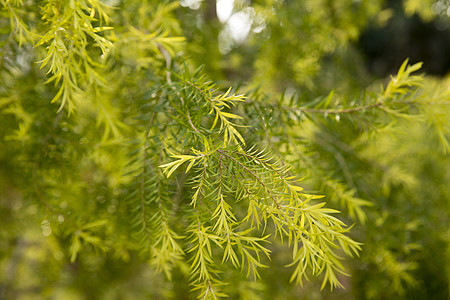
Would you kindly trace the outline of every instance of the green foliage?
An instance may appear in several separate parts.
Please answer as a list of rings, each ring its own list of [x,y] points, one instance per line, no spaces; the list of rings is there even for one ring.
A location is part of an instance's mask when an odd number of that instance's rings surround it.
[[[389,81],[366,87],[346,76],[335,76],[342,68],[352,75],[359,72],[345,62],[345,55],[370,16],[375,15],[380,1],[363,1],[351,4],[346,1],[256,1],[252,8],[237,1],[234,9],[248,9],[264,29],[251,33],[245,46],[232,41],[226,53],[202,43],[222,29],[217,23],[209,28],[206,13],[179,7],[177,2],[76,0],[20,1],[2,0],[1,23],[8,31],[1,32],[0,73],[0,163],[0,214],[3,218],[0,296],[6,299],[80,299],[189,298],[214,299],[226,297],[248,299],[299,298],[299,291],[322,291],[320,295],[340,296],[335,287],[351,287],[350,292],[364,299],[407,297],[423,285],[425,271],[434,274],[427,246],[448,258],[448,173],[438,165],[448,166],[450,118],[448,81],[439,82],[417,74],[422,64],[405,62]],[[424,143],[414,149],[402,130]],[[441,280],[430,291],[449,284]],[[352,285],[345,276],[357,274]],[[415,209],[423,206],[425,215]],[[448,277],[450,270],[440,270]]]

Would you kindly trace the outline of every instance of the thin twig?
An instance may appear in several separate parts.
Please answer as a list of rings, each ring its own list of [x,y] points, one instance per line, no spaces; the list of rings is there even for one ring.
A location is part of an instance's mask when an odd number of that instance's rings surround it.
[[[188,110],[187,113],[188,121],[192,129],[193,127],[194,131],[200,134],[200,132],[194,125],[192,121],[190,115]]]
[[[380,101],[369,105],[358,107],[349,108],[337,109],[317,109],[313,108],[297,107],[289,107],[283,106],[282,108],[286,110],[293,111],[297,111],[309,113],[324,114],[338,114],[353,113],[362,111],[382,106],[383,102]]]
[[[248,168],[243,164],[230,155],[226,153],[226,151],[221,150],[217,150],[217,152],[218,152],[232,160],[242,167],[245,170],[253,177],[257,180],[260,185],[266,190],[276,205],[279,210],[281,208],[279,203],[275,198],[272,192],[271,191],[267,186],[253,171]]]
[[[147,218],[147,214],[145,205],[146,191],[145,186],[146,176],[146,149],[145,145],[149,142],[146,141],[144,145],[144,151],[143,149],[142,159],[143,163],[141,180],[140,187],[140,205],[144,227],[145,234],[147,238],[148,241],[151,241],[150,229]]]

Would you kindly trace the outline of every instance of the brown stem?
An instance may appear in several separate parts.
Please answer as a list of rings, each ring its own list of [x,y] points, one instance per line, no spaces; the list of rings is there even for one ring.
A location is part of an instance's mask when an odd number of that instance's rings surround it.
[[[192,129],[193,127],[194,131],[200,134],[200,132],[194,125],[192,121],[190,116],[189,111],[187,113],[188,121]]]
[[[211,21],[217,19],[216,0],[206,0],[205,3],[205,8],[204,15],[206,20]]]

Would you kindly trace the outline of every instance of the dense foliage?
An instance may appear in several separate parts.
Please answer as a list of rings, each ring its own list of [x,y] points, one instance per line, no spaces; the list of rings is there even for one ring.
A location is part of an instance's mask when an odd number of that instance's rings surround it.
[[[340,297],[363,299],[445,299],[449,294],[450,256],[448,219],[450,212],[449,78],[430,78],[420,73],[421,63],[405,60],[390,79],[376,81],[367,72],[354,42],[371,19],[383,24],[392,12],[379,1],[234,1],[234,14],[220,21],[216,16],[217,1],[198,1],[2,0],[0,20],[0,210],[1,222],[0,297],[6,299],[212,299],[224,297],[248,299],[332,299]],[[423,12],[422,18],[430,18],[432,2],[404,1],[401,11],[408,13]],[[234,17],[245,23],[238,36],[230,21]]]

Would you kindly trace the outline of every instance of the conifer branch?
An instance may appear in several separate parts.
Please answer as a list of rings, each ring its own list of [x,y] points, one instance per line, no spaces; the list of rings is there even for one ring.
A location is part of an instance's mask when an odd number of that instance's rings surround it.
[[[103,241],[101,230],[108,229],[108,233],[123,227],[112,215],[120,205],[114,204],[117,190],[122,190],[127,200],[131,223],[125,235],[131,232],[153,268],[170,279],[174,265],[186,271],[194,290],[199,290],[199,297],[223,297],[222,287],[226,280],[219,276],[223,270],[238,269],[249,277],[259,278],[259,269],[266,267],[263,260],[270,257],[270,249],[263,244],[269,242],[270,230],[282,244],[286,239],[292,251],[292,281],[301,282],[310,275],[323,275],[323,284],[333,288],[341,286],[336,275],[344,270],[339,254],[340,250],[348,256],[357,255],[361,249],[360,244],[347,236],[346,225],[334,216],[336,210],[325,207],[325,202],[317,202],[322,196],[304,193],[294,174],[306,171],[318,178],[329,199],[346,207],[350,217],[358,217],[362,222],[367,218],[362,208],[371,203],[358,198],[351,165],[338,150],[351,153],[350,147],[336,140],[315,143],[334,155],[333,169],[341,167],[347,186],[314,158],[304,158],[307,151],[291,138],[303,123],[303,116],[325,115],[318,120],[327,125],[326,115],[345,115],[353,124],[360,120],[377,129],[378,122],[426,114],[423,110],[424,105],[447,104],[449,98],[429,99],[419,92],[422,82],[421,76],[411,75],[421,67],[404,63],[395,77],[376,95],[351,102],[346,98],[333,98],[334,93],[296,108],[293,97],[289,106],[283,97],[274,105],[255,101],[235,115],[235,107],[247,97],[232,93],[232,88],[223,89],[208,79],[201,68],[191,72],[191,66],[179,57],[184,55],[179,24],[171,25],[171,13],[178,3],[162,4],[157,7],[135,5],[138,14],[153,17],[133,20],[134,10],[114,24],[116,29],[108,38],[104,33],[113,27],[96,26],[109,21],[109,9],[98,0],[48,1],[42,5],[41,18],[27,18],[19,10],[22,1],[0,0],[10,18],[11,32],[6,47],[12,47],[13,38],[32,41],[33,37],[28,21],[45,31],[34,47],[46,47],[40,66],[48,71],[48,83],[54,82],[56,89],[34,85],[29,95],[19,89],[13,74],[3,81],[13,83],[0,91],[7,99],[1,102],[5,107],[17,102],[6,111],[19,121],[18,140],[23,136],[29,137],[40,129],[39,119],[22,108],[24,98],[54,96],[52,101],[60,103],[57,121],[62,117],[62,110],[82,110],[83,114],[72,118],[68,131],[71,136],[61,142],[67,152],[76,151],[84,155],[85,149],[77,145],[89,142],[96,145],[87,161],[75,166],[73,155],[58,149],[54,150],[63,164],[69,162],[74,174],[67,181],[95,187],[86,192],[76,187],[66,193],[77,199],[89,199],[97,194],[111,201],[106,213],[96,201],[66,201],[67,210],[76,212],[74,230],[61,227],[61,245],[65,244],[64,238],[69,236],[68,254],[74,262],[86,245],[102,251],[117,241]],[[44,180],[52,181],[51,189],[39,186],[41,157],[58,124],[54,124],[43,140],[31,176],[35,193],[49,213],[56,213],[45,198],[47,193],[60,194],[68,184],[50,172]],[[126,156],[120,147],[104,149],[110,133],[117,138],[125,127],[136,140],[129,145],[133,150]],[[434,124],[446,150],[450,149],[446,136],[447,124],[442,112],[429,110],[428,120]],[[93,120],[105,127],[102,137],[89,129]],[[246,125],[263,124],[255,136],[243,129]],[[273,150],[256,151],[264,137]],[[123,164],[130,171],[124,176],[112,176]],[[113,92],[108,94],[108,86],[116,83],[127,87]],[[102,219],[86,223],[91,211]],[[134,251],[136,243],[129,242],[125,247],[130,252]],[[255,144],[249,151],[242,148],[246,143]],[[91,94],[92,103],[87,103],[83,97]],[[384,253],[383,259],[391,262],[390,253]],[[8,90],[17,90],[20,97],[16,98]],[[283,153],[284,157],[276,158],[271,153]],[[299,158],[307,163],[294,165]],[[31,106],[39,114],[44,109]],[[28,142],[28,150],[36,146]]]
[[[368,105],[358,107],[335,109],[330,108],[330,109],[313,108],[301,107],[288,107],[284,106],[281,108],[285,109],[283,110],[294,111],[317,114],[345,114],[349,113],[350,114],[354,113],[368,110],[379,107],[383,105],[383,102],[377,101],[376,103]]]
[[[276,199],[272,192],[262,180],[251,170],[239,161],[227,153],[223,150],[218,150],[216,151],[222,154],[236,163],[242,168],[258,182],[266,191],[278,209],[281,209],[280,204]]]
[[[144,147],[142,155],[142,169],[141,173],[140,192],[140,208],[142,216],[143,228],[148,243],[150,244],[152,240],[150,234],[151,230],[148,221],[148,217],[147,215],[145,201],[146,203],[146,182],[147,178],[145,176],[148,170],[146,168],[147,161],[146,154],[146,147]]]

